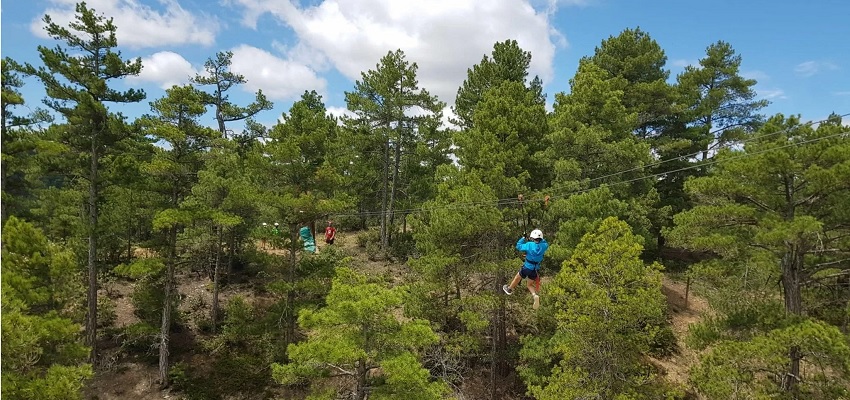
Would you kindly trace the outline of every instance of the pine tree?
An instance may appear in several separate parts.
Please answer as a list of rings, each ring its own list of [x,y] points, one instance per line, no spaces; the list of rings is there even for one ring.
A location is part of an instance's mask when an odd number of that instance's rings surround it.
[[[288,286],[286,296],[287,311],[285,317],[285,342],[294,342],[296,318],[295,308],[297,276],[296,246],[297,242],[294,237],[298,228],[309,225],[322,216],[348,208],[354,200],[342,190],[344,162],[347,158],[341,157],[343,149],[338,142],[338,127],[335,118],[328,116],[320,95],[313,91],[305,91],[300,100],[294,103],[289,112],[283,114],[281,122],[272,127],[268,134],[268,139],[263,147],[264,161],[257,169],[263,189],[263,205],[270,210],[274,220],[287,222],[290,244],[289,265],[285,279]]]
[[[457,372],[490,348],[490,398],[496,398],[503,393],[504,386],[501,382],[508,371],[506,328],[507,323],[505,297],[500,296],[507,270],[515,271],[516,262],[507,261],[509,248],[500,244],[508,236],[503,216],[493,189],[483,184],[476,172],[462,171],[453,166],[446,165],[437,169],[437,198],[422,205],[428,211],[414,216],[414,238],[420,256],[408,261],[415,274],[405,306],[407,315],[427,319],[444,334],[442,342],[443,351],[429,352],[430,365],[444,378],[453,381],[462,379]]]
[[[739,73],[742,57],[737,55],[729,43],[719,41],[706,48],[706,57],[699,60],[699,67],[689,66],[677,77],[677,88],[681,94],[681,98],[688,107],[687,118],[700,131],[702,138],[699,143],[703,150],[703,161],[708,157],[708,152],[717,147],[725,145],[734,140],[735,136],[741,132],[751,132],[762,123],[762,116],[757,112],[769,104],[768,100],[755,100],[756,93],[753,87],[757,82],[753,79],[745,79]]]
[[[523,82],[504,80],[484,92],[482,98],[474,108],[472,128],[455,133],[456,154],[463,173],[480,180],[499,199],[512,199],[521,194],[548,186],[549,179],[541,153],[547,128],[545,107],[539,93],[526,87]],[[490,396],[495,399],[501,394],[501,381],[507,373],[507,327],[508,321],[506,299],[501,295],[501,285],[509,279],[508,270],[515,270],[517,263],[515,259],[508,261],[514,254],[509,250],[523,229],[529,229],[526,221],[531,218],[524,208],[517,208],[503,203],[500,208],[501,216],[498,221],[506,226],[508,221],[518,221],[509,234],[507,226],[495,231],[491,228],[481,233],[490,240],[478,241],[478,245],[468,250],[481,252],[491,256],[481,261],[489,264],[487,282],[490,286],[490,293],[495,296],[491,307],[483,307],[482,312],[490,314],[483,319],[489,320],[491,347]]]
[[[745,341],[765,332],[800,323],[803,319],[823,317],[828,309],[847,307],[846,303],[816,304],[806,292],[820,285],[837,285],[836,276],[845,276],[849,270],[842,264],[850,253],[850,219],[843,206],[850,201],[850,171],[848,130],[837,117],[815,128],[800,124],[798,119],[776,115],[740,149],[724,149],[717,154],[710,175],[688,181],[684,188],[694,200],[696,207],[674,216],[675,227],[665,234],[672,243],[694,251],[707,252],[715,257],[697,266],[696,273],[720,284],[722,303],[713,303],[721,313],[717,338]],[[801,390],[798,386],[810,379],[807,363],[814,362],[794,341],[787,343],[786,373],[775,383],[793,397]],[[772,306],[777,280],[781,287],[781,304],[777,307]]]
[[[667,59],[665,52],[649,34],[639,28],[626,29],[616,36],[612,36],[605,40],[595,50],[593,56],[583,58],[582,61],[590,61],[608,73],[608,78],[619,78],[625,80],[626,85],[622,87],[623,93],[622,103],[629,112],[638,115],[632,130],[639,137],[645,139],[658,135],[658,128],[665,125],[667,117],[671,115],[674,96],[673,88],[666,82],[670,72],[664,69]]]
[[[419,363],[419,354],[425,346],[436,343],[438,339],[427,323],[421,320],[400,320],[393,311],[401,307],[403,287],[388,288],[383,284],[368,281],[365,277],[345,267],[339,267],[324,307],[317,310],[302,309],[298,319],[299,326],[309,332],[306,341],[288,346],[289,364],[273,364],[273,373],[277,381],[284,384],[294,384],[309,379],[315,393],[333,391],[333,385],[323,386],[321,377],[333,376],[344,377],[348,388],[344,391],[357,400],[368,398],[386,398],[439,399],[448,390],[444,382],[430,382],[428,371]],[[380,368],[382,375],[379,379],[372,374]]]
[[[113,150],[116,143],[126,138],[129,132],[114,125],[120,124],[119,118],[107,109],[105,103],[111,102],[124,103],[141,101],[146,96],[143,91],[132,89],[122,92],[108,86],[113,80],[137,74],[141,71],[141,60],[123,61],[120,53],[114,50],[118,45],[115,33],[117,29],[110,19],[98,14],[83,3],[78,3],[75,16],[68,28],[56,24],[48,14],[43,17],[49,37],[64,43],[52,49],[42,46],[37,47],[44,66],[37,69],[27,64],[27,71],[38,77],[44,85],[48,98],[44,102],[67,120],[68,128],[65,139],[73,152],[79,155],[85,165],[80,165],[81,174],[88,186],[87,210],[88,262],[88,285],[86,331],[86,342],[91,348],[91,359],[95,360],[97,352],[96,348],[98,271],[98,240],[101,234],[98,221],[101,191],[106,183],[101,174],[102,162]]]
[[[35,161],[36,153],[49,153],[48,146],[41,138],[43,136],[37,126],[41,123],[51,121],[51,116],[44,110],[38,109],[26,115],[16,115],[14,111],[26,103],[18,89],[23,88],[22,65],[7,57],[0,61],[2,72],[2,93],[0,93],[0,103],[2,110],[0,117],[0,130],[2,130],[2,178],[2,209],[0,213],[3,223],[11,215],[22,217],[29,217],[35,190],[40,186],[36,180],[39,167]]]
[[[651,179],[642,179],[646,173],[643,167],[652,161],[650,144],[634,136],[633,130],[637,123],[638,113],[626,106],[625,91],[629,84],[624,77],[613,77],[590,59],[583,59],[575,76],[570,82],[570,94],[557,93],[553,112],[549,119],[550,132],[546,135],[544,156],[551,164],[553,184],[547,191],[555,199],[544,215],[544,225],[557,238],[550,251],[555,266],[568,259],[572,248],[584,234],[593,231],[608,216],[617,216],[629,223],[637,233],[646,239],[643,243],[650,249],[654,248],[651,229],[653,220],[667,210],[657,208],[658,197]]]
[[[607,183],[611,184],[640,177],[642,173],[641,166],[651,161],[650,146],[633,138],[632,131],[637,122],[638,114],[630,109],[626,103],[625,88],[629,83],[622,77],[612,77],[594,63],[582,60],[574,78],[570,80],[570,94],[557,93],[553,113],[549,121],[551,130],[546,139],[546,157],[554,161],[553,167],[556,188],[562,185],[565,189],[592,187]],[[651,182],[637,180],[629,185],[611,189],[622,194],[645,192],[651,186]]]
[[[235,86],[246,83],[244,76],[229,71],[232,63],[233,52],[218,52],[214,58],[209,58],[204,65],[206,75],[198,74],[191,80],[194,84],[202,86],[213,85],[213,92],[204,96],[204,103],[215,107],[215,115],[219,131],[223,137],[227,138],[229,132],[226,126],[226,122],[245,120],[265,110],[269,110],[273,107],[273,103],[267,100],[260,89],[256,92],[255,101],[244,107],[230,103],[228,91]]]
[[[475,109],[483,98],[485,92],[505,81],[516,82],[527,85],[528,89],[540,102],[544,102],[545,96],[542,92],[542,81],[536,76],[527,83],[528,71],[532,57],[531,53],[522,49],[515,40],[507,40],[503,42],[496,42],[490,57],[485,55],[480,62],[467,71],[467,77],[458,90],[453,110],[458,119],[451,121],[464,129],[471,129],[474,125],[473,117]]]
[[[498,198],[514,198],[521,193],[544,188],[548,183],[539,154],[543,146],[542,140],[547,131],[545,106],[536,95],[519,82],[504,81],[486,92],[476,107],[473,119],[475,128],[457,132],[454,137],[457,148],[455,152],[462,167],[475,171],[481,176],[484,183],[494,189]]]
[[[695,162],[706,161],[712,151],[720,147],[731,145],[741,138],[741,134],[752,132],[762,123],[764,118],[759,112],[769,101],[755,99],[755,79],[745,79],[740,74],[742,59],[727,42],[719,41],[706,48],[706,57],[699,60],[698,66],[688,66],[676,78],[676,109],[653,142],[654,149],[665,162],[655,168],[656,172],[675,171],[663,175],[657,184],[663,203],[672,206],[674,213],[681,212],[690,205],[684,193],[683,184],[690,176],[703,176],[706,172],[701,168],[692,168]],[[700,157],[693,156],[701,153]]]
[[[44,235],[30,224],[11,216],[3,227],[2,310],[2,397],[8,399],[81,399],[84,381],[92,376],[92,365],[84,362],[90,350],[82,344],[80,336],[81,326],[71,319],[73,306],[82,290],[77,278],[77,268],[73,253],[49,242]]]
[[[204,168],[198,172],[198,180],[191,190],[192,194],[180,205],[191,214],[194,222],[193,231],[188,235],[201,238],[199,262],[206,268],[212,267],[213,295],[210,315],[213,333],[217,331],[220,310],[219,297],[222,283],[221,276],[225,265],[222,261],[225,249],[225,245],[235,251],[236,243],[232,234],[226,239],[226,233],[247,223],[243,215],[254,214],[260,200],[256,187],[249,179],[251,171],[241,167],[245,165],[237,153],[237,144],[224,138],[218,137],[212,142],[210,150],[204,154]]]
[[[845,337],[837,327],[818,321],[807,320],[801,323],[773,330],[757,336],[750,341],[720,341],[701,357],[699,364],[692,368],[691,380],[698,391],[707,398],[740,399],[763,398],[842,399],[850,396],[850,348]],[[795,385],[792,396],[783,391],[791,382],[787,369],[788,348],[798,348],[800,354],[805,354],[806,362],[812,365]]]
[[[206,112],[201,93],[191,86],[174,86],[166,91],[166,96],[151,103],[151,108],[155,115],[146,116],[142,122],[148,135],[166,145],[159,149],[145,171],[157,178],[155,190],[165,197],[165,203],[154,219],[154,225],[164,231],[166,239],[163,251],[166,266],[164,288],[164,294],[159,349],[159,369],[161,386],[169,385],[169,342],[173,311],[171,307],[176,294],[174,281],[175,269],[179,261],[177,238],[184,226],[192,220],[193,216],[191,212],[180,208],[181,204],[191,192],[191,188],[197,181],[197,174],[203,165],[202,153],[208,150],[217,133],[201,126],[197,120]]]
[[[438,125],[442,117],[442,111],[444,104],[426,90],[419,87],[416,75],[418,67],[416,63],[410,63],[400,49],[383,56],[375,69],[362,73],[361,80],[355,82],[354,92],[346,92],[347,108],[356,114],[356,118],[350,121],[356,131],[364,132],[371,136],[370,142],[380,145],[382,156],[380,227],[381,231],[381,248],[384,253],[388,250],[392,228],[394,222],[397,197],[402,193],[404,177],[402,167],[405,159],[409,159],[417,143],[426,133],[428,128]]]

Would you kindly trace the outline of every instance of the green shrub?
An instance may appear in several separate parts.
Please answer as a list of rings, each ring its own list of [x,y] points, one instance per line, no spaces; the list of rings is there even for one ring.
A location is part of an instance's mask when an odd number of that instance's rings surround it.
[[[189,382],[188,367],[186,363],[182,362],[177,362],[171,366],[168,373],[170,382],[176,390],[185,390],[188,386]]]
[[[97,317],[97,323],[98,327],[102,328],[109,327],[113,324],[116,319],[116,314],[114,301],[110,298],[105,296],[98,296]]]
[[[653,339],[650,345],[650,352],[653,356],[660,357],[665,357],[670,356],[678,352],[679,348],[678,347],[677,339],[675,334],[670,326],[662,326],[659,330],[653,337]]]
[[[356,237],[358,247],[363,248],[367,248],[370,243],[380,245],[380,232],[378,228],[373,228],[368,230],[358,233]]]
[[[369,242],[366,246],[366,252],[367,256],[370,261],[376,261],[380,260],[384,258],[380,248],[380,244],[378,243]]]
[[[158,355],[157,347],[158,345],[159,329],[156,327],[144,322],[138,322],[125,327],[119,336],[120,343],[123,348],[135,354],[154,355]]]
[[[157,326],[161,322],[162,316],[164,292],[164,280],[161,274],[143,276],[138,282],[131,296],[131,301],[135,309],[134,312],[141,320],[151,325]],[[172,327],[178,323],[179,319],[178,307],[180,300],[179,296],[175,295],[172,298]]]
[[[404,261],[413,254],[415,247],[415,243],[412,232],[402,232],[404,233],[399,233],[394,236],[392,241],[390,251],[393,258]]]

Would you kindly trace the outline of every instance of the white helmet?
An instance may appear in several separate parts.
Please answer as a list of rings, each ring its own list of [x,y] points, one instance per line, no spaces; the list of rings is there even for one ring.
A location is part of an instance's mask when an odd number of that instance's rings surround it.
[[[541,230],[537,229],[531,231],[530,235],[529,235],[531,239],[541,239],[543,238],[543,234]]]

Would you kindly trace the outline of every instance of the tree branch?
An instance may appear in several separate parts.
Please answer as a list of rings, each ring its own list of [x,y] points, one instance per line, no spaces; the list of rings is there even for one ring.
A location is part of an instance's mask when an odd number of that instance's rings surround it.
[[[341,372],[341,376],[342,375],[354,376],[354,372],[346,370],[343,368],[334,364],[330,363],[325,363],[329,366]]]
[[[812,283],[821,281],[833,278],[837,278],[843,276],[850,276],[850,270],[846,270],[836,273],[809,279],[803,282],[804,286]],[[843,260],[841,261],[845,261],[847,260]]]
[[[767,251],[775,255],[779,255],[782,253],[774,249],[773,249],[768,246],[760,244],[754,243],[750,243],[749,246],[759,248]]]
[[[844,259],[828,262],[813,265],[812,268],[819,269],[833,265],[838,264],[845,262],[850,261],[850,258],[845,258],[847,259]],[[846,274],[850,274],[850,271],[846,272],[842,272],[837,275]]]
[[[774,210],[769,207],[765,204],[755,199],[750,196],[741,196],[745,199],[756,206],[764,211],[773,212]]]

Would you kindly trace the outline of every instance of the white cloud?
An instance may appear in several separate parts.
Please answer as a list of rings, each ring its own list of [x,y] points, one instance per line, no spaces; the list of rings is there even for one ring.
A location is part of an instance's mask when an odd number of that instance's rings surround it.
[[[763,99],[769,100],[782,99],[786,99],[788,98],[785,94],[783,90],[779,89],[765,89],[763,90],[757,90],[758,95]]]
[[[554,14],[560,6],[587,6],[596,1],[594,0],[545,0],[547,7],[547,13]]]
[[[797,65],[794,69],[795,73],[803,77],[809,77],[819,73],[823,71],[832,70],[837,70],[838,66],[830,62],[807,61]]]
[[[345,107],[337,107],[331,106],[326,108],[327,115],[331,115],[339,119],[341,124],[341,118],[344,116],[354,118],[357,116]]]
[[[768,81],[770,78],[768,74],[762,71],[758,70],[753,70],[751,71],[742,71],[740,75],[746,79],[753,79],[759,82]]]
[[[460,127],[451,122],[452,119],[457,119],[457,117],[451,109],[452,108],[448,106],[443,109],[442,118],[441,123],[442,121],[442,126],[452,130],[460,130]]]
[[[195,44],[209,46],[214,44],[216,32],[220,29],[218,21],[209,15],[196,15],[182,8],[176,0],[159,0],[165,9],[157,10],[136,0],[89,0],[85,3],[98,14],[114,19],[114,23],[117,28],[118,45],[134,48],[140,48],[170,45]],[[50,0],[52,6],[44,11],[44,14],[50,15],[53,22],[66,27],[70,21],[74,20],[75,6],[78,0]],[[43,22],[40,17],[30,24],[30,31],[37,36],[47,38]]]
[[[554,75],[553,62],[556,45],[566,45],[566,41],[552,26],[546,11],[538,11],[525,0],[480,1],[476,0],[442,0],[420,1],[372,0],[355,1],[325,0],[316,5],[300,8],[290,1],[272,0],[230,0],[244,7],[243,23],[254,28],[260,15],[268,13],[292,28],[300,41],[289,55],[297,54],[300,60],[324,60],[349,79],[359,79],[361,72],[374,69],[379,60],[390,51],[401,49],[409,62],[415,62],[419,65],[418,75],[420,86],[448,103],[453,103],[457,89],[466,77],[467,69],[480,61],[483,55],[491,53],[494,42],[515,39],[523,49],[532,53],[531,76],[539,75],[545,83],[551,81]]]
[[[671,63],[672,66],[680,68],[684,68],[690,66],[696,66],[700,63],[698,61],[682,59],[676,59],[678,60],[673,60]]]
[[[850,91],[838,91],[833,93],[835,94],[833,95],[840,96],[850,96]]]
[[[135,77],[128,77],[129,80],[137,80],[157,83],[161,88],[166,89],[174,85],[180,85],[189,83],[189,78],[194,76],[199,72],[191,66],[191,64],[180,55],[176,53],[168,51],[160,51],[142,59],[143,68],[140,74]]]
[[[231,50],[233,54],[231,69],[234,73],[243,75],[247,82],[243,87],[246,91],[255,92],[260,89],[269,98],[275,100],[291,99],[299,97],[305,90],[315,90],[321,94],[326,91],[327,82],[316,75],[315,71],[304,64],[282,59],[265,50],[243,44]]]
[[[290,47],[277,40],[273,40],[271,46],[273,49],[282,55],[286,56],[290,61],[306,65],[315,70],[320,71],[326,71],[330,67],[328,59],[322,53],[317,52],[305,45],[301,42],[294,46]]]

